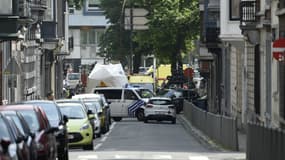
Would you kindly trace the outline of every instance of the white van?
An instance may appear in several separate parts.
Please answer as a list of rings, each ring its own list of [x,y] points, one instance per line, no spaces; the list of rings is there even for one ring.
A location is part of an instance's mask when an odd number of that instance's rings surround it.
[[[79,86],[79,84],[81,80],[81,74],[79,73],[67,73],[66,80],[67,80],[67,84],[70,88],[71,89],[75,89],[78,84]]]
[[[110,102],[111,116],[115,121],[119,121],[123,119],[121,118],[128,117],[137,117],[138,120],[141,121],[144,119],[144,109],[146,102],[149,97],[141,97],[142,93],[139,88],[125,88],[107,87],[104,87],[100,88],[95,88],[93,89],[93,93],[95,93],[104,94],[108,101]],[[149,91],[151,95],[153,93],[152,92],[148,90],[144,89],[143,92]]]

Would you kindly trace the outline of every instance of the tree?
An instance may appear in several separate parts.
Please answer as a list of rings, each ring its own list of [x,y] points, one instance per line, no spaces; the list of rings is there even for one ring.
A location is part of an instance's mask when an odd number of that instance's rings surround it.
[[[83,4],[83,0],[68,0],[68,2],[69,6],[73,5],[77,10],[81,9]]]

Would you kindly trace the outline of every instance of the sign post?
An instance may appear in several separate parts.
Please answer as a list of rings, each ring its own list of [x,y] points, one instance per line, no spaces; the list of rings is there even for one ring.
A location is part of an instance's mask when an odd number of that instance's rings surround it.
[[[278,61],[284,61],[285,59],[284,60],[285,56],[285,38],[281,38],[273,42],[273,58],[277,60]]]

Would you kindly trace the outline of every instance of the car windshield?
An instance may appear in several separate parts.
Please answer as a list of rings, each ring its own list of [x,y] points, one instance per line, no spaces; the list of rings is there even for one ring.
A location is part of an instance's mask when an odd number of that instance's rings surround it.
[[[85,106],[86,104],[88,108],[89,111],[90,109],[93,113],[97,113],[97,109],[95,104],[90,102],[85,102]]]
[[[37,132],[40,128],[40,127],[37,115],[35,111],[33,110],[20,110],[19,112],[21,113],[29,126],[30,130],[34,132]]]
[[[15,123],[17,127],[23,136],[24,134],[25,136],[25,132],[20,120],[18,116],[16,115],[11,115],[13,114],[9,115],[8,115]]]
[[[40,105],[41,107],[44,111],[45,112],[48,119],[48,120],[52,126],[57,126],[59,123],[60,118],[59,116],[59,112],[54,103],[38,103],[39,107]]]
[[[137,93],[139,94],[141,98],[150,98],[154,96],[154,95],[150,90],[146,89],[136,89]]]
[[[68,80],[79,80],[80,78],[80,74],[78,73],[71,73],[69,74],[68,75]]]
[[[73,104],[69,105],[67,104],[61,103],[59,104],[60,110],[60,111],[70,119],[82,119],[86,118],[86,114],[84,110],[83,111],[83,106],[79,104]]]
[[[100,102],[101,101],[85,101],[85,103],[89,103],[94,105],[96,108],[97,112],[102,112],[102,108],[103,110],[102,105]]]
[[[10,135],[8,129],[8,127],[3,118],[0,118],[0,128],[2,128],[0,134],[0,139],[6,139],[10,140]]]

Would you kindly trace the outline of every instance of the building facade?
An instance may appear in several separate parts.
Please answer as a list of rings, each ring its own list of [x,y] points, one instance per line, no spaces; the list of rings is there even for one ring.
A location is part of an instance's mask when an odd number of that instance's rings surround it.
[[[100,37],[104,32],[108,25],[107,19],[106,19],[102,9],[99,8],[100,2],[99,0],[83,0],[83,6],[80,10],[76,10],[72,4],[69,5],[69,33],[71,37],[73,37],[74,44],[74,48],[70,55],[65,57],[64,63],[66,67],[72,67],[73,72],[82,72],[82,69],[90,70],[90,67],[97,63],[104,64],[104,58],[97,55],[99,49]]]

